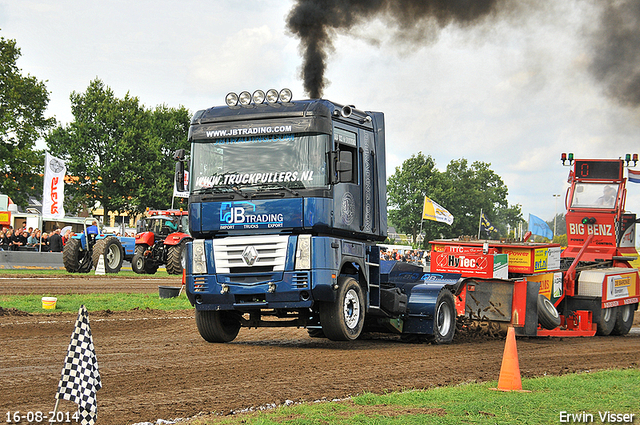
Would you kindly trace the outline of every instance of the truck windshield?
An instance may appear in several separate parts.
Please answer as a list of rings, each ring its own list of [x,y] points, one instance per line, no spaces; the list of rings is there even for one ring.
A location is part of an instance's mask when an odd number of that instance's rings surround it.
[[[326,162],[326,154],[330,138],[327,134],[282,134],[280,135],[253,136],[200,140],[195,140],[192,147],[191,188],[193,192],[241,190],[263,190],[282,187],[294,189],[324,188],[328,186],[328,180]]]
[[[615,207],[619,186],[617,183],[576,183],[573,195],[571,205],[572,208],[587,208],[610,209]]]

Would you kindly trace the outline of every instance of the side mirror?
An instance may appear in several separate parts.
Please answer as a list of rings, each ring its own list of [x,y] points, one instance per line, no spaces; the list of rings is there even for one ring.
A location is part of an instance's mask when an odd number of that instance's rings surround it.
[[[178,161],[177,163],[176,161],[175,173],[175,177],[176,187],[178,192],[184,192],[185,190],[184,185],[185,187],[184,168],[184,162],[180,161]]]
[[[353,179],[353,155],[351,151],[345,150],[335,152],[331,152],[331,161],[335,170],[332,174],[332,183],[347,182],[351,182]]]
[[[353,179],[353,156],[351,151],[340,151],[340,155],[336,164],[336,170],[338,173],[338,178],[339,182],[351,182]]]

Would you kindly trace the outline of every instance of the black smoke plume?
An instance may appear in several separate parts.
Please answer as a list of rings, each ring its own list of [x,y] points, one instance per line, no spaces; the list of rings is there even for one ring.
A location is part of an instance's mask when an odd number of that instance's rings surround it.
[[[325,73],[327,57],[333,50],[333,38],[338,34],[347,34],[354,26],[375,18],[380,18],[397,29],[399,38],[403,38],[403,34],[414,34],[411,39],[415,41],[417,33],[427,37],[428,29],[440,29],[454,23],[462,27],[477,24],[497,15],[508,8],[510,1],[492,0],[297,0],[287,19],[287,28],[300,39],[303,59],[302,72],[303,85],[310,98],[320,98],[327,83]],[[424,43],[433,41],[425,38]]]
[[[623,1],[610,1],[602,2],[602,10],[598,26],[593,37],[593,58],[590,66],[590,70],[598,81],[604,85],[606,93],[624,106],[635,107],[640,106],[640,3],[636,0],[625,0]]]

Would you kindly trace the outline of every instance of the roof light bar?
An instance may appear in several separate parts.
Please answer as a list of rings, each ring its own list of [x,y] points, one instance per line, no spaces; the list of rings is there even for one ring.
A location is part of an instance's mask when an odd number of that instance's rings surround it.
[[[265,101],[270,104],[274,104],[278,102],[285,103],[291,102],[292,98],[292,93],[290,89],[284,88],[278,92],[276,89],[269,89],[266,93],[261,90],[256,90],[252,94],[247,91],[242,91],[239,95],[233,92],[228,93],[225,98],[225,102],[230,108],[238,105],[247,106],[252,103],[257,105],[265,103]]]

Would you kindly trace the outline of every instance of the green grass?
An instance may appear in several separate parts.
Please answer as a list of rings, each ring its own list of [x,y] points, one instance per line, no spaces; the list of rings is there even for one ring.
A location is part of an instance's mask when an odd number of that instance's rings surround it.
[[[7,309],[12,308],[31,313],[76,312],[83,303],[89,311],[109,310],[114,311],[126,311],[138,308],[142,309],[151,308],[149,309],[172,310],[191,309],[192,307],[183,291],[181,295],[175,298],[161,299],[157,293],[111,293],[89,294],[73,294],[59,295],[47,293],[24,295],[0,295],[0,307]],[[55,296],[57,300],[55,310],[42,309],[42,296]]]
[[[76,273],[69,273],[64,268],[56,269],[39,269],[35,268],[21,269],[4,269],[0,268],[0,277],[7,276],[14,276],[27,275],[29,276],[36,275],[60,277],[69,276],[76,277],[85,275],[87,276],[91,276],[95,275],[94,270],[86,274]],[[107,274],[106,277],[134,277],[151,279],[149,278],[158,278],[177,277],[168,274],[165,269],[159,269],[154,275],[141,275],[136,273],[131,270],[122,269],[118,274]]]
[[[640,369],[626,369],[528,379],[523,379],[523,388],[532,392],[503,392],[490,390],[498,383],[469,384],[425,390],[417,390],[379,395],[367,393],[357,396],[346,402],[320,403],[310,403],[278,408],[271,411],[222,417],[211,416],[192,420],[188,424],[254,424],[258,425],[281,424],[301,425],[344,424],[380,425],[447,424],[560,424],[561,415],[586,413],[593,416],[593,420],[586,423],[601,423],[599,413],[634,414],[634,423],[640,423]],[[567,420],[566,423],[580,423]]]

